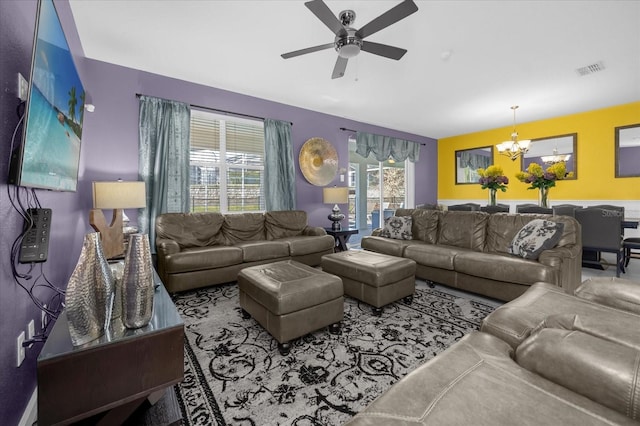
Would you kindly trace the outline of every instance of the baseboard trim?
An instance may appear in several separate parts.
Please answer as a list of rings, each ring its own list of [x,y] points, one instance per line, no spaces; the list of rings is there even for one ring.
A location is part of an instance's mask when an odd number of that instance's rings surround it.
[[[37,386],[33,392],[29,401],[18,424],[20,426],[31,426],[35,424],[37,420]]]

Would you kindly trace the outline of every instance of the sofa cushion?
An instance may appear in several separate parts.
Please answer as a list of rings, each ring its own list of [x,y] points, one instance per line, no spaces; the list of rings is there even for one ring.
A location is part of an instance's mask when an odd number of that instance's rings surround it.
[[[402,240],[412,240],[412,216],[392,216],[384,219],[384,226],[380,234],[381,237]]]
[[[222,267],[240,264],[243,262],[243,254],[241,249],[237,247],[217,246],[212,247],[196,248],[188,248],[178,253],[169,255],[165,260],[165,268],[167,273],[178,273],[212,269]]]
[[[242,213],[240,214],[226,214],[224,217],[224,222],[222,226],[222,233],[225,240],[225,244],[230,245],[246,241],[250,241],[265,240],[264,221],[264,215],[261,213]]]
[[[428,425],[507,425],[516,424],[520,426],[541,425],[588,425],[635,424],[632,420],[620,413],[603,406],[526,370],[513,361],[511,348],[504,342],[486,333],[472,332],[440,354],[415,369],[379,397],[369,406],[345,424],[349,426]]]
[[[453,246],[435,245],[423,243],[424,244],[414,244],[407,246],[404,253],[404,257],[414,260],[418,264],[435,268],[450,270],[454,270],[454,260],[460,253],[472,253],[471,250]]]
[[[534,219],[523,227],[514,237],[509,248],[509,253],[517,255],[526,259],[536,260],[542,251],[555,247],[562,235],[564,224],[542,219]]]
[[[585,280],[575,292],[576,296],[582,299],[588,300],[615,308],[638,314],[640,314],[640,286],[638,282],[626,279],[613,277],[599,277]]]
[[[453,211],[446,211],[441,213],[440,218],[437,244],[460,247],[480,251],[484,250],[487,221],[490,215],[483,212]]]
[[[264,217],[265,223],[266,239],[271,240],[288,237],[302,235],[303,231],[307,225],[307,213],[304,211],[271,211],[265,213]]]
[[[402,257],[405,249],[410,244],[416,244],[412,239],[411,241],[405,240],[398,240],[377,236],[366,236],[361,239],[361,249],[373,251],[394,256]]]
[[[335,238],[326,234],[322,236],[296,236],[279,239],[278,242],[288,243],[290,256],[302,256],[314,253],[318,253],[328,251],[333,251],[335,244]]]
[[[610,408],[627,415],[633,419],[640,419],[640,355],[639,351],[616,343],[603,340],[585,333],[568,330],[545,328],[532,335],[517,347],[515,359],[519,365],[549,380]]]
[[[289,256],[289,246],[287,242],[279,241],[268,241],[249,241],[235,244],[235,247],[241,248],[243,255],[243,262],[250,262],[266,260],[287,257]]]
[[[439,211],[435,210],[423,210],[415,209],[412,214],[413,221],[412,232],[413,239],[423,241],[430,244],[435,244],[438,236],[438,231]]]
[[[224,216],[216,212],[209,212],[205,213],[167,213],[160,215],[156,218],[156,239],[168,239],[176,241],[181,248],[202,247],[217,245],[222,243],[222,237],[219,233],[224,221]]]
[[[558,286],[546,283],[535,283],[524,294],[496,309],[483,320],[481,330],[492,334],[509,343],[515,348],[545,321],[552,321],[556,328],[560,323],[555,316],[560,315],[574,315],[579,317],[579,321],[572,321],[572,328],[608,340],[636,348],[640,348],[640,335],[637,331],[640,320],[640,315],[616,309],[586,300],[567,294]]]
[[[554,283],[559,283],[558,269],[534,261],[508,255],[497,253],[488,253],[472,251],[467,251],[456,256],[454,262],[454,267],[457,272],[472,276],[480,277],[502,282],[525,284],[529,285],[539,281]]]

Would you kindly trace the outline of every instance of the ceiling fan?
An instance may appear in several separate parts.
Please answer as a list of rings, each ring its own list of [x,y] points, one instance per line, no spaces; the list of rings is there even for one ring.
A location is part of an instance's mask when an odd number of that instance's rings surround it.
[[[374,19],[358,30],[350,26],[355,22],[356,13],[352,10],[345,10],[339,13],[339,20],[322,0],[313,0],[305,3],[305,6],[335,34],[335,42],[307,48],[282,54],[282,58],[286,59],[334,47],[338,53],[338,57],[332,73],[332,79],[343,77],[349,58],[358,55],[361,50],[391,59],[399,60],[408,50],[392,46],[362,40],[365,38],[403,19],[418,10],[413,0],[406,0]]]

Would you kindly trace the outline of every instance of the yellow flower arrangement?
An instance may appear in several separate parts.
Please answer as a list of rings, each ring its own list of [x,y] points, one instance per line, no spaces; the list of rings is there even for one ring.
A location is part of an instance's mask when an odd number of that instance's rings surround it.
[[[495,165],[490,165],[485,169],[481,168],[477,169],[477,172],[480,177],[479,180],[482,189],[487,189],[487,188],[495,190],[499,189],[504,192],[506,191],[509,180],[504,174],[503,168],[499,166]]]
[[[516,174],[516,178],[522,182],[530,184],[529,189],[547,189],[555,186],[557,180],[561,180],[573,177],[573,172],[566,173],[566,164],[563,162],[559,162],[551,165],[546,170],[540,165],[534,162],[527,167],[526,172],[521,171]]]

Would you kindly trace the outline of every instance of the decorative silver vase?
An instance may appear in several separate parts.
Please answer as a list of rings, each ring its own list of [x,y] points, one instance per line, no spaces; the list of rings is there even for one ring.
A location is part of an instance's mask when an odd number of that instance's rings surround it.
[[[114,293],[112,273],[103,253],[99,232],[85,234],[83,245],[78,262],[68,282],[65,299],[65,306],[69,327],[70,334],[73,345],[79,346],[98,338],[103,335],[108,328],[112,310]]]
[[[126,328],[139,328],[148,324],[151,320],[153,309],[154,292],[153,271],[149,240],[147,234],[131,234],[125,259],[124,270],[122,280],[122,301],[123,305],[122,320]]]

